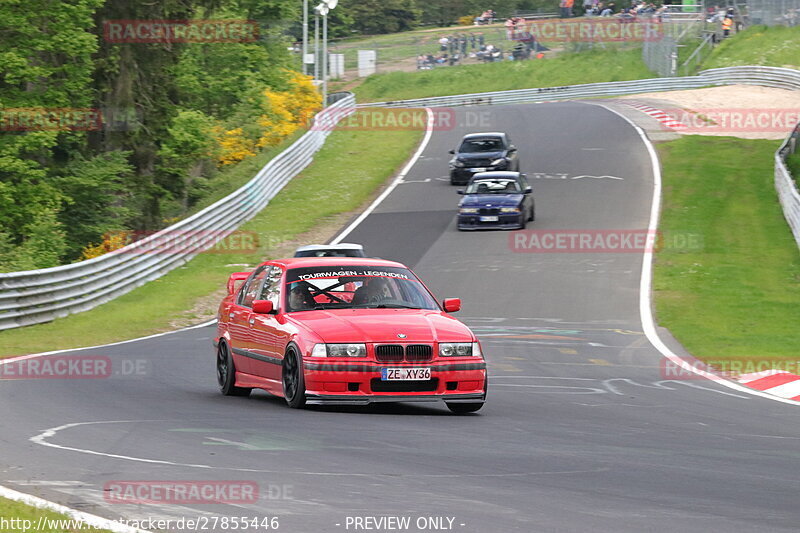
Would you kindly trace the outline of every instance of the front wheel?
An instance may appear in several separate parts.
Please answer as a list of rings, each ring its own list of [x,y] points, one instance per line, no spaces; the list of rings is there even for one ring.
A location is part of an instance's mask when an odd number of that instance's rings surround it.
[[[282,370],[283,393],[288,406],[297,409],[302,408],[306,402],[304,375],[300,358],[296,350],[292,346],[287,351],[283,361]]]
[[[452,413],[457,414],[466,414],[475,412],[479,410],[484,406],[484,402],[465,403],[450,403],[446,402],[447,407]]]
[[[236,372],[233,360],[227,345],[224,341],[218,344],[216,370],[218,383],[222,394],[228,396],[249,396],[253,389],[239,387],[235,386],[235,376]]]

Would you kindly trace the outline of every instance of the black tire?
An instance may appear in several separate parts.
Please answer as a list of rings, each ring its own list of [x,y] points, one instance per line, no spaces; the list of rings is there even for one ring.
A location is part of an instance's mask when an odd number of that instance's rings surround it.
[[[217,351],[217,380],[222,394],[226,396],[237,396],[244,397],[249,396],[252,391],[252,388],[243,388],[235,386],[235,365],[227,345],[225,342],[220,342]]]
[[[447,407],[452,413],[457,414],[466,414],[475,412],[481,409],[485,402],[481,401],[482,402],[460,403],[452,403],[446,402]]]
[[[530,221],[534,221],[535,219],[535,203],[532,202],[530,216],[528,220]]]
[[[301,360],[295,347],[289,346],[283,360],[282,369],[282,379],[284,396],[288,406],[295,409],[303,408],[306,402],[306,395],[303,369]]]

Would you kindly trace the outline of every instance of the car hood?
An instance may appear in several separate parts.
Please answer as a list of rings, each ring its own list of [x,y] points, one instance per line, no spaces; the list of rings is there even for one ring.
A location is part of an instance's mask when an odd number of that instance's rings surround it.
[[[474,337],[469,328],[451,316],[440,311],[408,309],[340,309],[310,311],[291,314],[291,318],[298,326],[310,329],[326,343],[365,342],[423,342],[428,343],[436,341],[445,342],[470,342]],[[397,334],[405,334],[406,338],[399,338]]]
[[[460,207],[491,207],[516,207],[522,202],[523,195],[518,193],[514,194],[495,194],[473,194],[465,195],[461,201]]]
[[[486,159],[491,160],[497,159],[505,156],[505,151],[500,151],[496,152],[488,152],[466,153],[457,153],[455,157],[461,161],[482,160]]]

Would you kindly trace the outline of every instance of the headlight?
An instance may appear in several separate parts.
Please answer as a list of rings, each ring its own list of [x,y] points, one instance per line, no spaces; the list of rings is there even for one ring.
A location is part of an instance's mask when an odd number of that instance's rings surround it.
[[[460,208],[458,213],[465,214],[474,214],[478,213],[478,208]]]
[[[461,161],[457,159],[454,159],[450,162],[453,167],[457,167],[460,168],[465,166],[464,162]]]
[[[499,158],[495,160],[494,159],[491,163],[491,166],[501,166],[506,164],[507,162],[508,161],[504,158]]]
[[[364,344],[350,343],[352,344],[316,344],[313,349],[311,355],[314,357],[366,357],[366,345]]]
[[[477,343],[439,343],[439,355],[445,357],[465,357],[473,355],[473,345]]]
[[[516,207],[502,207],[501,209],[500,207],[500,212],[505,213],[519,213],[520,209]]]

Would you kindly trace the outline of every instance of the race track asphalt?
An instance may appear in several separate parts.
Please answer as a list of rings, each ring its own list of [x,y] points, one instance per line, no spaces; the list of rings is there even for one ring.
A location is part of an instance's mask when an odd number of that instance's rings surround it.
[[[508,231],[457,232],[454,217],[459,196],[446,180],[448,152],[466,132],[503,129],[511,135],[534,189],[538,217],[529,230],[646,230],[654,187],[649,156],[636,131],[622,118],[595,104],[573,102],[457,110],[459,127],[435,132],[423,155],[396,189],[345,241],[362,243],[371,255],[406,262],[439,298],[462,297],[463,307],[458,316],[481,336],[491,375],[487,406],[474,416],[451,416],[444,406],[402,404],[295,411],[262,392],[245,399],[220,396],[215,381],[211,326],[78,353],[108,356],[117,372],[139,365],[139,374],[91,380],[29,380],[0,382],[0,477],[2,484],[109,518],[225,516],[278,516],[281,531],[293,533],[356,531],[346,517],[411,516],[413,532],[417,516],[453,517],[453,530],[473,533],[556,531],[726,531],[795,531],[800,517],[800,434],[796,407],[741,393],[703,379],[667,380],[661,356],[644,337],[639,317],[639,284],[642,258],[639,253],[521,253],[511,248]],[[115,504],[104,501],[103,486],[116,480],[240,480],[257,482],[261,496],[256,505]]]

